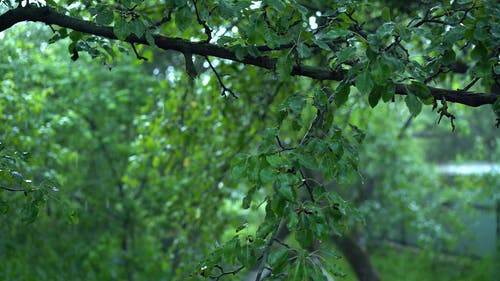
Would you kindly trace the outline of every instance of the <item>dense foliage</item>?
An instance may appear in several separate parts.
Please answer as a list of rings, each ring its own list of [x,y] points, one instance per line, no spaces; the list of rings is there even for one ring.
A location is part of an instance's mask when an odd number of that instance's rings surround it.
[[[443,205],[466,194],[468,200],[495,195],[498,179],[491,179],[483,186],[435,194],[442,182],[426,161],[425,148],[432,149],[427,158],[456,158],[462,147],[422,142],[411,135],[428,131],[443,119],[442,131],[474,132],[462,143],[473,148],[476,159],[495,161],[500,155],[494,125],[500,123],[499,66],[500,8],[495,1],[427,1],[401,6],[399,1],[195,1],[5,1],[0,1],[1,56],[0,61],[0,210],[2,217],[0,251],[0,278],[10,280],[234,280],[330,280],[343,273],[336,265],[334,243],[361,280],[379,280],[361,241],[381,239],[395,230],[391,227],[400,222],[423,232],[420,241],[432,246],[448,242],[449,221],[444,215],[431,220],[432,215],[443,211]],[[364,222],[373,231],[364,234]],[[418,128],[410,126],[419,115]],[[480,123],[470,116],[481,114]]]

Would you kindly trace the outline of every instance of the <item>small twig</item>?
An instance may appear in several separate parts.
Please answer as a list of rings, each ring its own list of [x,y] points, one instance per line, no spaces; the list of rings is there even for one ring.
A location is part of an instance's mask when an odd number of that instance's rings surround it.
[[[214,73],[219,83],[222,88],[222,92],[221,95],[223,96],[227,96],[227,93],[231,94],[234,98],[238,98],[238,97],[232,90],[225,86],[225,85],[220,76],[215,68],[212,64],[208,57],[209,56],[204,56],[209,65],[211,69]]]
[[[258,267],[257,273],[255,281],[260,281],[262,277],[263,272],[266,267],[266,265],[272,246],[276,239],[281,225],[284,219],[280,219],[276,224],[271,236],[267,242],[263,253],[262,258]]]
[[[450,71],[448,70],[444,71],[441,65],[440,65],[435,73],[431,75],[424,80],[424,84],[426,84],[433,80],[435,78],[440,74],[442,73],[446,73]]]
[[[291,249],[291,247],[287,244],[276,238],[274,241],[279,244],[288,249]]]
[[[399,35],[395,35],[397,36],[394,36],[394,40],[391,44],[384,48],[384,51],[387,51],[396,46],[401,42],[401,39]]]
[[[197,6],[197,0],[192,0],[192,1],[195,11],[198,23],[203,26],[205,34],[207,35],[206,43],[207,41],[207,43],[211,41],[212,37],[212,30],[208,25],[206,21],[201,19]]]
[[[157,22],[153,24],[151,28],[154,29],[159,27],[165,23],[170,21],[172,19],[171,14],[172,16],[172,11],[169,11],[168,14],[161,19]]]
[[[224,271],[224,270],[221,266],[217,265],[214,266],[219,269],[222,272],[218,275],[214,276],[210,276],[210,278],[215,280],[219,280],[223,277],[227,275],[235,275],[245,267],[243,265],[233,270],[229,271]]]
[[[134,44],[132,43],[129,44],[131,45],[134,52],[137,58],[138,59],[146,61],[148,61],[148,59],[140,55],[137,50]]]
[[[367,38],[367,33],[363,31],[362,26],[363,28],[364,22],[360,24],[357,20],[353,18],[353,14],[354,14],[356,10],[351,11],[353,12],[345,12],[346,16],[354,23],[354,30],[356,34],[358,34],[366,40]]]
[[[299,145],[303,145],[304,144],[312,137],[313,137],[314,130],[315,130],[322,127],[324,118],[323,117],[324,112],[318,108],[317,111],[317,113],[309,128],[304,136],[300,142]]]
[[[295,147],[285,147],[282,143],[279,137],[279,136],[274,137],[276,138],[278,144],[281,149],[278,151],[272,154],[278,154],[285,151],[295,150],[297,148]]]
[[[402,136],[403,138],[405,132],[410,125],[413,119],[413,117],[411,114],[403,126],[400,130],[399,134],[398,135],[398,139],[402,139]]]
[[[0,189],[2,189],[13,192],[29,192],[29,190],[19,189],[13,188],[2,186],[0,186]]]
[[[479,77],[475,77],[468,85],[464,87],[461,91],[465,92],[469,90],[480,78]]]
[[[308,182],[309,179],[304,175],[303,171],[299,169],[302,179],[303,183],[302,183],[306,188],[310,197],[310,198],[312,202],[316,202],[316,201],[312,192],[312,189]],[[311,179],[317,183],[315,184],[322,185],[314,179]]]
[[[426,13],[422,19],[413,26],[414,27],[418,27],[424,24],[425,23],[433,23],[447,25],[453,26],[459,24],[461,24],[466,18],[468,14],[471,10],[479,8],[479,7],[474,4],[472,4],[472,6],[466,9],[455,9],[448,11],[447,10],[447,14],[445,13],[429,17],[431,10],[427,10]],[[452,15],[450,14],[456,12],[460,12],[460,11],[464,12],[464,13],[458,22],[459,23],[451,23],[440,19],[440,18]],[[413,20],[408,24],[408,28],[410,26],[413,21]]]
[[[23,189],[15,188],[4,186],[0,186],[0,190],[1,189],[13,192],[32,192],[36,190],[37,189]]]

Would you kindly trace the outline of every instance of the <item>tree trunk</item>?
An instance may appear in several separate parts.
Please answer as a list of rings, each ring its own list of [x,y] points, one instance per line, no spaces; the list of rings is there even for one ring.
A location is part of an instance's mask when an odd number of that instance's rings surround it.
[[[367,252],[363,250],[361,246],[353,239],[346,234],[341,237],[336,237],[334,241],[338,248],[340,250],[351,266],[357,277],[359,281],[380,281],[380,277],[371,263],[370,258]]]

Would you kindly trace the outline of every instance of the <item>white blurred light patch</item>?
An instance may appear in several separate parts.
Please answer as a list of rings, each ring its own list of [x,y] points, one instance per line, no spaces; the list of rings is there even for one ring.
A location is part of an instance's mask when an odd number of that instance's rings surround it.
[[[261,7],[261,1],[252,1],[252,4],[250,5],[250,9],[257,9]]]
[[[310,17],[309,18],[309,24],[312,29],[317,29],[318,27],[317,23],[316,22],[316,17],[312,16]]]
[[[452,175],[472,175],[495,174],[500,174],[500,164],[492,163],[482,163],[475,163],[453,164],[448,164],[438,165],[437,169],[438,173]]]

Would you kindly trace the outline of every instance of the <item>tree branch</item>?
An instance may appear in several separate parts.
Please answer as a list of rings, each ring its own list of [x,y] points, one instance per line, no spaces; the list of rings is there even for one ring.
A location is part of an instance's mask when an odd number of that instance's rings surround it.
[[[30,190],[21,189],[13,188],[4,186],[0,186],[0,190],[1,189],[12,192],[26,192]]]
[[[49,7],[36,7],[26,6],[9,10],[0,16],[0,32],[5,30],[17,23],[27,21],[42,22],[49,25],[56,25],[89,34],[114,40],[118,39],[113,31],[113,27],[98,25],[92,22],[83,20],[60,13]],[[160,48],[166,50],[173,50],[185,53],[186,52],[203,56],[211,56],[238,62],[259,67],[265,69],[274,70],[276,65],[276,59],[265,56],[261,56],[255,57],[248,55],[243,58],[238,58],[233,50],[220,46],[204,42],[193,42],[179,38],[174,38],[158,35],[154,36],[155,44]],[[475,107],[487,104],[493,104],[500,96],[499,94],[478,93],[474,93],[461,90],[452,90],[430,87],[431,93],[435,98],[440,100],[445,99],[449,102],[453,102]],[[318,80],[332,80],[339,81],[343,80],[345,76],[345,72],[341,71],[336,71],[326,68],[312,66],[294,65],[291,75],[307,77]],[[138,37],[132,34],[124,40],[129,43],[149,45],[145,37]],[[396,83],[396,94],[403,95],[408,94],[404,84],[400,83]]]

